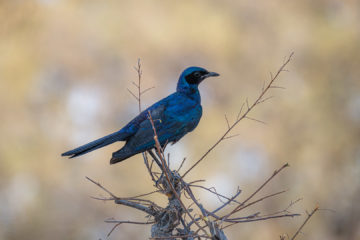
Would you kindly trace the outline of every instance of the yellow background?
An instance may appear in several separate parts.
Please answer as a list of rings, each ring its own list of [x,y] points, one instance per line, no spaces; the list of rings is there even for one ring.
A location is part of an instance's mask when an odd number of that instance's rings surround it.
[[[291,52],[296,54],[284,73],[280,76],[278,84],[286,89],[269,92],[274,98],[255,109],[250,115],[267,123],[265,125],[248,120],[241,122],[234,132],[238,137],[223,142],[188,176],[188,180],[206,179],[205,186],[214,186],[221,194],[233,195],[238,185],[243,191],[239,199],[244,199],[276,169],[286,162],[292,166],[277,177],[259,196],[288,188],[288,193],[256,206],[241,216],[259,211],[265,214],[283,209],[292,201],[302,198],[290,211],[304,213],[319,204],[321,209],[310,221],[298,239],[360,239],[360,5],[358,1],[323,0],[319,1],[244,1],[226,0],[222,1],[188,0],[181,1],[55,0],[2,0],[0,7],[0,239],[104,239],[113,225],[102,222],[108,218],[142,221],[145,215],[125,207],[93,200],[89,196],[105,196],[97,187],[86,180],[85,175],[99,181],[119,196],[126,197],[154,190],[140,155],[121,163],[109,166],[110,153],[120,148],[121,142],[76,159],[61,158],[60,153],[119,129],[137,114],[137,104],[126,88],[135,90],[131,82],[138,78],[133,68],[140,57],[143,65],[143,88],[156,86],[143,97],[143,108],[173,92],[179,75],[184,68],[195,65],[220,73],[220,77],[206,80],[200,86],[204,115],[196,130],[169,149],[173,168],[177,167],[184,156],[188,158],[185,169],[197,160],[226,130],[225,114],[233,121],[246,97],[251,102],[257,97],[263,84]],[[301,217],[242,224],[225,230],[229,239],[279,239],[279,235],[286,234],[292,235],[304,219],[306,214]],[[121,225],[109,239],[146,239],[150,231],[150,226]],[[195,192],[207,208],[211,209],[220,204],[216,198],[200,190]],[[166,201],[163,196],[157,196],[163,205]]]

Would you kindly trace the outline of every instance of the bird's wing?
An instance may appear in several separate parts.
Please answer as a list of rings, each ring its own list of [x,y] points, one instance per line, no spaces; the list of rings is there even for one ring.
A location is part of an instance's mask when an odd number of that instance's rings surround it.
[[[126,125],[121,129],[120,128],[119,132],[128,133],[128,137],[131,137],[137,133],[141,127],[143,123],[147,121],[148,119],[148,114],[149,110],[153,119],[158,118],[160,118],[165,108],[166,102],[162,101],[158,101],[160,102],[156,103],[145,110],[143,111]]]
[[[162,104],[159,104],[148,109],[144,111],[146,117],[139,123],[137,132],[129,138],[129,141],[127,142],[127,146],[134,150],[139,149],[147,149],[149,145],[154,145],[154,131],[151,122],[149,118],[149,111],[153,122],[154,126],[157,132],[158,137],[160,138],[160,135],[164,135],[162,130],[164,129],[163,125],[165,118],[164,114],[166,107],[166,103]]]
[[[159,142],[163,145],[167,142],[177,141],[188,132],[192,130],[197,123],[201,116],[201,108],[200,111],[200,115],[194,117],[191,115],[194,108],[194,103],[189,103],[185,100],[174,97],[165,101],[153,108],[149,109],[151,114],[158,138]],[[131,149],[135,151],[143,151],[150,148],[155,145],[154,136],[154,131],[150,120],[147,118],[140,123],[138,130],[135,134],[130,137],[126,145]],[[197,119],[193,123],[192,119],[193,117]]]

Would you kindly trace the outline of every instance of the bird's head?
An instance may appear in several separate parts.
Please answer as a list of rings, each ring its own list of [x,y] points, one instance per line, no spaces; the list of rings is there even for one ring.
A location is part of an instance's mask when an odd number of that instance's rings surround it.
[[[184,70],[180,76],[177,87],[177,91],[186,91],[197,90],[199,84],[205,79],[209,77],[214,77],[219,76],[219,74],[215,72],[210,72],[203,68],[199,67],[189,67]]]

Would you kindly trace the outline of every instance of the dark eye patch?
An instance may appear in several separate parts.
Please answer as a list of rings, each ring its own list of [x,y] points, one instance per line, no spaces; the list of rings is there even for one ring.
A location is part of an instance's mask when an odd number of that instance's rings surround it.
[[[188,84],[199,84],[202,80],[202,76],[208,73],[205,71],[196,71],[186,76],[185,77],[186,80]]]

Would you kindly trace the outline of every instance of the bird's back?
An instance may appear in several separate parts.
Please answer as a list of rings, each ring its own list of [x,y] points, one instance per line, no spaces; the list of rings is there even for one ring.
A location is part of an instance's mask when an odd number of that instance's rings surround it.
[[[132,128],[132,129],[137,128],[136,133],[130,136],[124,147],[113,154],[112,164],[126,158],[130,155],[133,155],[147,150],[153,148],[155,143],[154,138],[154,131],[151,123],[147,116],[150,111],[159,141],[161,145],[172,142],[176,142],[182,138],[187,133],[195,129],[199,122],[202,115],[202,108],[199,101],[192,99],[181,93],[176,92],[161,100],[144,111],[136,118],[128,124],[130,126],[125,126],[124,130]],[[135,127],[130,125],[131,122],[138,125]]]

